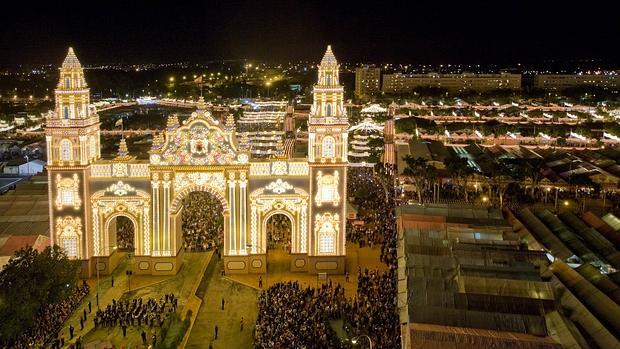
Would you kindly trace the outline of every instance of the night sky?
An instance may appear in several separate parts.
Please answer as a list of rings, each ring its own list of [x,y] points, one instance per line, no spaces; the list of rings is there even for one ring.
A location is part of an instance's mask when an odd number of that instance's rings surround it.
[[[346,62],[463,63],[496,63],[541,62],[547,60],[602,59],[613,63],[619,61],[619,22],[611,1],[592,0],[579,2],[498,0],[486,2],[475,1],[364,1],[353,2],[319,1],[202,1],[198,4],[175,1],[50,1],[40,4],[22,0],[0,3],[0,64],[33,63],[58,63],[69,45],[73,45],[82,60],[89,63],[202,62],[223,59],[250,59],[278,62],[293,60],[319,60],[326,44],[331,43],[338,58]]]

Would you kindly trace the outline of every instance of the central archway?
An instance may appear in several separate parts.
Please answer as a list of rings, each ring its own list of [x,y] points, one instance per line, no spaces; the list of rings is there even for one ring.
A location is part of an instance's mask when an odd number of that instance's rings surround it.
[[[192,251],[196,252],[205,251],[217,248],[220,249],[223,244],[224,234],[224,221],[223,206],[219,199],[209,192],[203,191],[195,191],[190,193],[182,200],[181,219],[181,232],[185,251]]]

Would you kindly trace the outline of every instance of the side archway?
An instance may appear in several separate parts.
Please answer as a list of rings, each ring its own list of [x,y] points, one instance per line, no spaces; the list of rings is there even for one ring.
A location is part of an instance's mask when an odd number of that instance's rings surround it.
[[[308,252],[308,207],[309,197],[307,193],[300,189],[296,189],[294,193],[286,194],[266,194],[263,189],[259,189],[251,193],[250,198],[250,226],[251,254],[265,254],[267,251],[267,236],[266,228],[267,220],[272,216],[276,214],[283,214],[289,218],[292,224],[291,251],[292,254],[303,254]]]
[[[124,217],[128,219],[132,223],[133,227],[133,238],[134,236],[133,245],[135,249],[136,236],[138,235],[139,218],[135,216],[135,215],[125,211],[117,211],[106,218],[106,220],[103,225],[105,229],[105,233],[104,235],[107,241],[105,245],[112,246],[116,246],[118,249],[118,231],[114,231],[115,240],[111,241],[110,236],[113,235],[111,230],[111,226],[114,221],[115,223],[114,229],[118,229],[116,220],[120,217]]]
[[[92,212],[92,250],[93,256],[109,256],[111,251],[110,246],[111,246],[109,232],[108,228],[111,220],[121,216],[127,217],[134,225],[134,249],[135,255],[150,255],[151,251],[150,208],[150,197],[144,192],[136,189],[121,181],[104,190],[94,193],[91,200]]]

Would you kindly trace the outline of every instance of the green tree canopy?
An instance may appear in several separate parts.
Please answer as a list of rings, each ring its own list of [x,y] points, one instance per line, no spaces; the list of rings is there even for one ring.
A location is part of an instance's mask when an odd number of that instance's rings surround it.
[[[56,245],[52,247],[48,247],[40,253],[31,247],[24,248],[16,252],[0,272],[0,343],[9,341],[27,330],[33,324],[38,311],[42,305],[56,303],[66,298],[72,291],[77,282],[80,265],[78,261],[70,260],[61,248]]]

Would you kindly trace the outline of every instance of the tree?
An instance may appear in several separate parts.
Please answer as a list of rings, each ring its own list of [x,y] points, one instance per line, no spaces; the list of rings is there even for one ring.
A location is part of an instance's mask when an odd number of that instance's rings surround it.
[[[415,158],[410,155],[406,155],[403,159],[407,165],[403,172],[403,174],[411,178],[416,188],[419,203],[422,203],[422,194],[428,189],[431,184],[434,184],[437,178],[437,173],[435,167],[429,164],[427,160],[421,157]]]
[[[503,199],[505,194],[511,183],[522,180],[525,176],[523,169],[511,162],[511,159],[494,159],[490,165],[485,167],[488,168],[487,176],[489,180],[489,196],[493,195],[492,191],[495,190],[499,199],[500,208],[503,208]]]
[[[463,191],[466,203],[468,199],[467,185],[469,178],[476,172],[468,163],[467,159],[456,156],[454,157],[449,157],[444,160],[444,164],[448,173],[457,185],[460,186]]]
[[[532,187],[531,188],[531,193],[532,199],[534,196],[534,191],[538,186],[543,176],[542,171],[541,171],[546,162],[545,162],[544,158],[535,157],[537,158],[523,159],[511,159],[506,161],[510,164],[512,168],[517,170],[518,173],[524,175],[522,176],[531,180]]]
[[[24,332],[32,325],[37,314],[42,305],[56,303],[65,299],[72,291],[77,281],[80,265],[78,261],[69,260],[63,250],[56,245],[52,247],[48,247],[41,253],[29,247],[17,251],[0,273],[0,326],[0,343],[6,343]]]
[[[390,168],[386,167],[384,163],[379,162],[374,165],[374,170],[375,176],[379,178],[385,193],[386,199],[386,203],[389,198],[389,194],[393,194],[394,182],[393,172]]]

